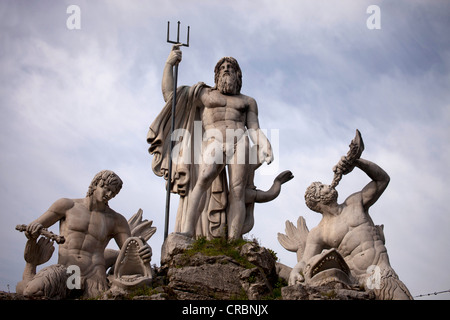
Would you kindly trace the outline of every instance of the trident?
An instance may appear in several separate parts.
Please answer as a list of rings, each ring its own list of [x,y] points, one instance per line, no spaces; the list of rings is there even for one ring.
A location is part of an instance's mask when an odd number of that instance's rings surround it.
[[[167,238],[168,234],[169,214],[170,208],[170,195],[172,184],[171,177],[172,179],[172,152],[173,144],[171,140],[170,146],[169,157],[168,180],[166,195],[165,220],[164,240]],[[177,86],[178,68],[178,64],[176,64],[173,73],[173,95],[172,102],[171,125],[171,131],[170,138],[174,130],[175,124],[175,117]],[[188,25],[187,32],[187,43],[181,43],[179,39],[180,37],[180,21],[178,21],[177,34],[177,41],[171,41],[169,36],[170,30],[170,21],[168,21],[167,32],[167,42],[175,44],[181,46],[189,47],[189,34],[190,28]]]

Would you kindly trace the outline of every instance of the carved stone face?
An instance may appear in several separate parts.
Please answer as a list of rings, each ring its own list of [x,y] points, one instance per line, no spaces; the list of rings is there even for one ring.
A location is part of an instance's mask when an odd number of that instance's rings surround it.
[[[321,212],[317,205],[319,204],[328,205],[332,203],[337,201],[338,195],[337,190],[329,185],[326,185],[319,182],[313,182],[307,189],[305,196],[306,203],[308,207],[312,210],[317,212]]]
[[[114,198],[117,193],[117,192],[116,188],[108,186],[109,185],[104,184],[103,186],[96,186],[96,187],[93,193],[93,196],[96,202],[103,203],[107,204],[110,199]]]
[[[336,201],[337,201],[338,194],[336,190],[329,185],[328,185],[323,184],[319,186],[319,193],[321,201],[323,204],[327,205]]]
[[[219,70],[219,76],[217,86],[220,92],[224,94],[233,95],[237,94],[238,93],[237,84],[237,75],[236,71],[231,63],[227,61],[224,61],[220,67]]]
[[[236,71],[231,63],[227,61],[224,61],[221,65],[219,69],[219,74],[222,78],[222,76],[230,74],[236,77]]]

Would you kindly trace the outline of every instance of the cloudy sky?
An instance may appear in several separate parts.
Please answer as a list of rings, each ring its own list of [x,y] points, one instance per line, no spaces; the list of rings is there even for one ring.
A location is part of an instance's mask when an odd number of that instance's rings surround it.
[[[179,84],[191,85],[201,81],[213,85],[213,67],[222,56],[233,56],[239,61],[243,74],[242,92],[258,101],[260,126],[268,131],[276,150],[276,162],[262,167],[254,180],[260,189],[268,189],[278,172],[289,169],[296,177],[283,186],[281,195],[271,203],[255,205],[255,228],[247,236],[274,250],[282,263],[293,267],[296,262],[295,254],[285,250],[277,241],[277,232],[284,232],[286,219],[294,222],[303,215],[310,229],[319,223],[321,216],[309,210],[304,203],[304,191],[313,180],[330,183],[333,177],[332,168],[347,149],[357,127],[361,131],[366,147],[362,157],[379,164],[392,178],[387,190],[370,211],[374,222],[385,226],[386,244],[392,266],[414,296],[450,289],[449,263],[450,213],[448,208],[450,172],[450,128],[450,3],[446,1],[311,1],[284,1],[276,5],[271,1],[80,1],[4,1],[0,2],[0,278],[0,290],[13,291],[22,277],[25,236],[14,229],[17,224],[27,224],[43,213],[56,200],[62,197],[83,198],[93,176],[102,169],[114,170],[124,181],[123,190],[109,204],[128,219],[141,207],[146,219],[153,220],[158,231],[149,241],[154,253],[152,263],[159,265],[160,251],[163,240],[165,198],[164,181],[153,174],[146,139],[148,127],[164,105],[161,90],[161,75],[171,45],[166,42],[167,21],[182,22],[182,40],[187,24],[191,27],[190,48],[183,48],[183,60],[179,68]],[[356,169],[338,185],[339,203],[370,181],[364,173]],[[80,7],[80,30],[67,27],[69,5]],[[369,5],[380,7],[380,29],[368,29]],[[172,196],[170,232],[173,228],[178,196]],[[448,292],[431,298],[450,299]]]

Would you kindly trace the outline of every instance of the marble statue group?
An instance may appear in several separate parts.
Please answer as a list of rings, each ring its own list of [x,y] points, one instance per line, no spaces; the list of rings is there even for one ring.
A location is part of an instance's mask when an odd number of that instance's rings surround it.
[[[162,94],[166,104],[151,124],[147,136],[154,174],[170,182],[170,192],[179,196],[174,232],[184,238],[214,238],[239,239],[253,228],[255,204],[274,200],[280,193],[283,184],[293,179],[292,171],[286,170],[276,176],[271,187],[265,191],[257,188],[254,183],[255,171],[265,162],[269,165],[274,159],[271,143],[259,126],[257,100],[241,93],[242,72],[236,59],[229,57],[220,58],[214,69],[214,87],[201,82],[194,85],[173,87],[173,67],[181,63],[182,55],[179,45],[173,45],[165,65],[162,80]],[[152,248],[146,243],[156,231],[151,221],[143,220],[143,213],[141,209],[129,220],[109,207],[108,201],[117,195],[122,187],[122,181],[115,172],[104,170],[95,175],[84,198],[74,199],[63,198],[55,201],[45,213],[27,225],[18,225],[17,229],[27,236],[24,255],[26,263],[22,281],[17,284],[16,291],[26,296],[44,296],[61,299],[74,296],[98,297],[107,292],[123,291],[152,283],[153,272],[150,266]],[[330,185],[314,182],[306,189],[305,200],[308,208],[323,215],[319,225],[309,231],[303,217],[299,218],[297,227],[286,221],[286,234],[278,233],[278,240],[286,249],[297,253],[298,264],[289,271],[289,285],[304,283],[311,285],[334,281],[373,289],[378,299],[412,299],[411,295],[390,265],[382,226],[374,225],[368,211],[387,188],[390,179],[387,173],[374,162],[360,158],[365,146],[358,130],[347,155],[341,158],[333,169],[335,176]],[[336,187],[343,175],[351,173],[356,167],[372,179],[362,190],[355,192],[339,205]],[[53,242],[58,243],[58,262],[37,272],[37,267],[50,259],[54,251]],[[59,236],[46,229],[59,222]],[[120,250],[107,249],[108,244],[113,238]],[[176,104],[176,113],[172,114],[171,104]],[[172,120],[176,130],[171,132]],[[176,90],[176,101],[172,100]]]

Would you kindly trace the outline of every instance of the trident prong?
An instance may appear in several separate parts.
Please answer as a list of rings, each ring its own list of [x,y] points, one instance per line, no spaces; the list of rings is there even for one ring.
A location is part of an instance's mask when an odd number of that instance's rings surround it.
[[[167,32],[167,41],[168,43],[179,44],[179,45],[189,47],[189,38],[190,26],[187,27],[187,42],[185,43],[180,43],[180,21],[177,22],[178,26],[177,27],[177,40],[175,41],[170,40],[170,21],[168,21]]]

